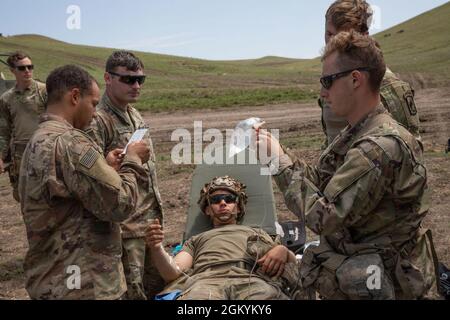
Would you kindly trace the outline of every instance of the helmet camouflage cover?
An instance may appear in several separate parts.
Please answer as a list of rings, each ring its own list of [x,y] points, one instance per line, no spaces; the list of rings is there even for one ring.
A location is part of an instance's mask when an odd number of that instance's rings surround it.
[[[221,177],[216,177],[213,179],[202,188],[198,202],[202,211],[205,212],[206,207],[209,205],[209,196],[214,192],[218,190],[226,190],[238,196],[238,202],[240,210],[237,219],[240,220],[244,216],[245,212],[245,205],[247,202],[247,196],[245,192],[246,187],[244,184],[229,176],[223,176]]]

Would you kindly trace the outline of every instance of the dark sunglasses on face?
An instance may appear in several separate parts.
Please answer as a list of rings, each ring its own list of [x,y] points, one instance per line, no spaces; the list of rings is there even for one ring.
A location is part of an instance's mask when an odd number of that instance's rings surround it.
[[[362,67],[360,68],[356,68],[349,70],[330,75],[322,77],[320,80],[320,82],[325,89],[329,90],[332,86],[334,81],[349,74],[354,71],[368,71],[371,69],[367,67]]]
[[[227,204],[236,203],[237,197],[237,196],[230,194],[217,194],[219,195],[210,196],[210,199],[209,197],[210,204],[220,204],[223,199]]]
[[[16,66],[15,68],[20,71],[30,70],[28,71],[30,71],[34,69],[34,65],[24,65],[22,66]]]
[[[125,84],[130,85],[134,85],[137,81],[139,85],[141,85],[145,82],[146,76],[144,75],[134,76],[136,75],[124,75],[113,72],[108,72],[109,74],[120,77],[119,78],[119,81]]]

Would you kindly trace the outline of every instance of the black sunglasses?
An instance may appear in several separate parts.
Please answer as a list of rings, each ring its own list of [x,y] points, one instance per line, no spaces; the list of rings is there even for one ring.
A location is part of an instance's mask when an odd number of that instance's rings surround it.
[[[136,75],[124,75],[113,72],[108,71],[109,74],[120,77],[119,78],[119,81],[125,84],[130,85],[134,85],[137,81],[139,85],[141,85],[145,82],[146,76],[144,75],[134,76]]]
[[[25,65],[21,66],[16,66],[15,68],[20,71],[30,70],[30,71],[34,69],[34,65]]]
[[[209,199],[210,204],[219,204],[223,199],[227,204],[236,203],[237,197],[236,195],[228,194],[217,194],[219,195],[210,196]]]
[[[345,71],[330,75],[320,78],[320,82],[325,89],[329,90],[332,86],[334,81],[349,74],[354,71],[368,71],[371,69],[367,67],[362,67],[360,68],[354,68],[350,70]]]

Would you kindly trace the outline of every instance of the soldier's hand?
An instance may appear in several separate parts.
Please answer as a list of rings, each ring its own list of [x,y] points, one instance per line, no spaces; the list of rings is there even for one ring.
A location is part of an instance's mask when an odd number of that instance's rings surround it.
[[[280,157],[284,152],[278,140],[274,137],[267,131],[262,129],[257,129],[256,133],[257,147],[258,153],[257,151],[258,158],[263,165],[269,165],[271,161]]]
[[[109,166],[110,166],[116,170],[117,172],[119,169],[123,159],[123,154],[122,156],[123,149],[115,149],[108,153],[106,160]]]
[[[4,163],[2,159],[0,159],[0,174],[3,174],[5,171],[5,167]]]
[[[164,238],[164,232],[160,223],[158,219],[154,219],[154,220],[150,222],[150,224],[146,230],[146,236],[145,234],[146,241],[148,245],[151,249],[156,249],[162,246],[162,245]]]
[[[136,156],[140,158],[143,164],[149,160],[150,156],[150,150],[149,146],[146,142],[142,141],[138,141],[140,142],[134,142],[129,145],[127,149],[127,153],[131,156]]]
[[[288,260],[288,249],[282,245],[278,245],[265,254],[262,258],[257,261],[261,268],[262,272],[270,276],[274,276],[279,277],[283,273],[285,265]]]

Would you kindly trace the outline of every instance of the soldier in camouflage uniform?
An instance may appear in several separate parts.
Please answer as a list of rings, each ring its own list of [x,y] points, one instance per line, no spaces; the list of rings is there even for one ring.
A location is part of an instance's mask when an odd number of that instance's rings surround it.
[[[247,197],[245,193],[245,186],[233,178],[227,176],[215,178],[202,189],[199,201],[200,206],[203,212],[210,217],[213,229],[194,236],[186,241],[181,252],[173,259],[164,250],[161,244],[165,237],[158,222],[153,224],[149,228],[147,238],[151,247],[156,266],[164,279],[168,282],[172,282],[163,292],[169,292],[179,288],[183,291],[179,299],[186,300],[192,299],[199,300],[208,299],[257,300],[285,299],[289,298],[282,291],[285,287],[279,276],[284,275],[286,266],[296,266],[296,260],[294,254],[285,247],[276,242],[263,230],[237,224],[244,215]]]
[[[0,98],[0,175],[5,171],[6,163],[10,163],[8,169],[10,181],[13,188],[13,196],[16,201],[19,201],[18,194],[18,184],[20,164],[24,150],[28,141],[37,128],[39,115],[44,112],[47,98],[45,84],[39,82],[33,79],[33,65],[30,56],[21,52],[16,52],[9,57],[7,62],[16,79],[16,86],[5,92]]]
[[[125,51],[116,51],[107,59],[105,76],[106,90],[97,108],[97,114],[88,133],[97,143],[106,156],[112,149],[125,147],[134,132],[138,129],[149,129],[139,112],[129,104],[137,101],[140,94],[141,87],[145,79],[143,63],[133,53]],[[151,156],[149,160],[144,166],[146,170],[150,184],[148,189],[143,191],[139,194],[136,212],[128,219],[121,224],[123,244],[123,261],[128,288],[127,299],[143,299],[150,298],[162,289],[164,283],[151,262],[150,253],[145,244],[144,236],[148,223],[148,219],[158,219],[163,222],[163,215],[161,198],[157,183],[155,163],[155,155],[148,130],[144,138],[151,148]]]
[[[271,146],[272,161],[278,160],[280,169],[275,180],[283,194],[288,208],[298,215],[305,213],[307,226],[320,236],[320,246],[306,250],[302,260],[300,270],[303,289],[314,288],[325,299],[410,299],[433,298],[437,296],[436,277],[436,257],[430,232],[422,228],[421,224],[429,209],[429,192],[421,145],[418,140],[388,114],[380,101],[379,90],[385,70],[383,55],[372,38],[353,31],[337,34],[327,45],[323,58],[322,97],[337,115],[345,118],[349,124],[345,129],[322,154],[317,166],[311,166],[300,160],[292,161],[279,145],[277,141],[264,131],[259,132],[259,147]],[[371,62],[371,69],[366,68]]]
[[[380,94],[382,103],[386,110],[389,111],[393,118],[409,130],[415,137],[420,139],[419,126],[419,117],[414,99],[414,91],[409,84],[399,79],[391,70],[387,69],[382,82]],[[342,31],[354,30],[360,33],[367,35],[369,30],[373,14],[369,4],[363,0],[336,0],[329,8],[326,14],[326,26],[325,41],[327,44],[333,36]],[[325,147],[329,145],[348,124],[345,118],[336,116],[321,97],[318,102],[322,110],[322,122],[323,130],[326,136]]]
[[[135,213],[139,191],[148,188],[150,182],[143,165],[149,158],[150,150],[145,141],[131,144],[122,160],[118,162],[121,149],[114,150],[104,159],[103,153],[91,138],[83,131],[90,123],[100,97],[97,83],[87,72],[75,66],[64,66],[53,71],[47,79],[48,97],[47,113],[42,115],[40,125],[30,140],[24,152],[19,183],[19,189],[23,218],[26,226],[29,248],[24,263],[27,290],[31,299],[118,299],[127,291],[121,258],[122,252],[119,223]]]

